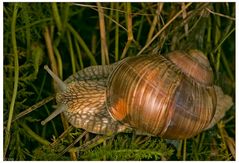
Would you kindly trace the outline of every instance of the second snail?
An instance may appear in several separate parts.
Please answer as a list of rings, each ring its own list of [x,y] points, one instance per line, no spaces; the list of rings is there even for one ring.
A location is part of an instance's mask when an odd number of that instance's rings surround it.
[[[111,65],[93,66],[84,69],[71,76],[63,82],[46,67],[46,69],[57,83],[61,91],[56,94],[57,108],[46,120],[42,121],[43,126],[62,111],[70,124],[77,128],[82,128],[89,132],[100,134],[117,133],[135,130],[137,133],[163,137],[169,139],[183,139],[192,137],[205,130],[214,126],[224,116],[226,111],[233,105],[232,98],[224,94],[221,88],[215,85],[213,79],[213,71],[206,56],[201,51],[195,50],[191,50],[187,52],[179,51],[174,51],[165,55],[158,54],[150,55],[142,55],[134,57],[130,57]]]

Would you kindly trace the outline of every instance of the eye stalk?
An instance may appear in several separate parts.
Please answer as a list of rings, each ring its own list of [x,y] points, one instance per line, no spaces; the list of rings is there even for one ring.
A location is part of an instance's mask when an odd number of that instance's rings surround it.
[[[44,68],[51,76],[55,82],[56,82],[59,87],[61,91],[65,91],[67,89],[67,85],[56,75],[51,71],[47,65],[45,65]]]
[[[44,68],[51,76],[57,84],[59,87],[61,91],[65,91],[67,89],[67,85],[56,75],[51,71],[47,65],[45,65]],[[63,112],[67,109],[67,106],[64,104],[59,104],[58,103],[57,108],[51,115],[41,122],[42,125],[44,125],[48,122],[54,118],[59,114]]]
[[[43,125],[44,125],[48,122],[54,118],[59,114],[65,111],[66,111],[67,108],[66,105],[62,104],[58,104],[60,105],[57,105],[57,109],[49,116],[47,118],[40,123]]]

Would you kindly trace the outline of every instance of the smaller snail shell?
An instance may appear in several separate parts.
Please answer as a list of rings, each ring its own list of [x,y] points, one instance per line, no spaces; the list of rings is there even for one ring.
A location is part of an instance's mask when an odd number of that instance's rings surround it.
[[[192,78],[198,82],[202,83],[206,85],[212,85],[213,83],[213,72],[211,68],[210,64],[207,58],[201,51],[195,50],[191,50],[187,53],[186,53],[182,51],[174,51],[168,54],[167,53],[167,58],[175,64],[185,74],[191,78]]]

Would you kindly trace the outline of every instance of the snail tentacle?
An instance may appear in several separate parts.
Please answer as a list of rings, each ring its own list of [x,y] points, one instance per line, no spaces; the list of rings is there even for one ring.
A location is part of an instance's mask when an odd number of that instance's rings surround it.
[[[45,65],[44,68],[51,76],[57,84],[59,87],[61,91],[63,91],[67,89],[67,85],[56,75],[51,71],[47,65]]]
[[[67,107],[65,104],[59,104],[58,106],[57,104],[57,109],[49,116],[44,120],[40,123],[43,125],[44,125],[48,122],[54,118],[59,114],[65,111],[66,111]]]

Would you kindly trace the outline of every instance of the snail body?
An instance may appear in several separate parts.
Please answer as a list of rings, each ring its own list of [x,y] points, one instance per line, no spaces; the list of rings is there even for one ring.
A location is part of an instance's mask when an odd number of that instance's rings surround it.
[[[106,66],[95,66],[87,68],[70,77],[64,82],[57,82],[64,85],[62,91],[56,95],[56,99],[59,107],[52,116],[48,117],[43,123],[44,124],[60,112],[64,112],[68,120],[73,126],[84,129],[90,132],[102,134],[122,132],[133,129],[139,132],[171,139],[183,139],[191,137],[197,134],[211,126],[223,117],[225,111],[231,107],[232,101],[230,97],[224,94],[219,87],[213,85],[213,74],[207,58],[200,52],[196,50],[192,50],[187,53],[178,51],[172,52],[165,57],[161,55],[144,55],[127,58],[117,63]],[[220,112],[220,116],[216,116],[218,112]],[[225,101],[222,105],[220,101]],[[218,100],[218,97],[223,98]]]

